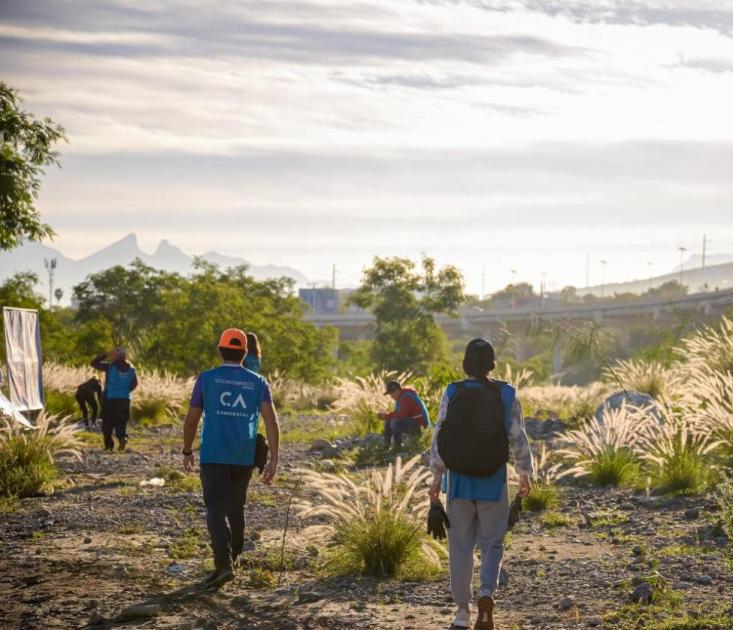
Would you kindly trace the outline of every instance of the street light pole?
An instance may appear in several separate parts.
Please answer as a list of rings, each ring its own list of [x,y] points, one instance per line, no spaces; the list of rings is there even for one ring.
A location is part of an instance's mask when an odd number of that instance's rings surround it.
[[[684,253],[688,251],[688,249],[684,247],[680,246],[678,248],[680,252],[680,277],[679,282],[681,287],[683,287],[683,279],[684,263],[683,259],[684,255]]]
[[[607,260],[601,260],[600,262],[602,266],[601,283],[601,298],[605,297],[604,296],[605,286],[605,268],[607,264]]]

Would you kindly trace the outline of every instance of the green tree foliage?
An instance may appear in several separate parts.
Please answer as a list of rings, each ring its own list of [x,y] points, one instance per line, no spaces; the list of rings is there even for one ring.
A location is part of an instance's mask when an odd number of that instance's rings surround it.
[[[371,352],[372,358],[377,368],[401,371],[408,370],[425,375],[433,362],[447,359],[447,342],[444,334],[433,318],[436,313],[453,314],[463,300],[463,279],[457,268],[449,265],[438,270],[433,259],[424,256],[420,270],[410,259],[400,257],[384,258],[375,257],[372,266],[364,272],[361,287],[351,296],[351,301],[361,307],[371,309],[376,317],[375,336]]]
[[[116,267],[91,275],[73,290],[77,304],[78,340],[90,345],[87,355],[100,346],[99,336],[130,347],[134,360],[148,366],[190,375],[216,361],[216,342],[221,331],[229,326],[256,332],[263,346],[263,365],[266,371],[280,370],[292,377],[311,382],[319,380],[331,373],[337,332],[332,329],[318,329],[303,320],[303,305],[292,293],[292,281],[286,278],[259,282],[248,275],[245,265],[223,271],[214,265],[198,260],[190,277],[153,269],[136,260],[129,268]]]
[[[41,221],[39,212],[34,205],[40,190],[43,167],[58,164],[58,153],[51,147],[65,138],[63,128],[48,118],[37,120],[29,113],[19,109],[20,100],[16,91],[0,81],[0,250],[10,250],[26,239],[37,241],[54,235],[52,229]]]

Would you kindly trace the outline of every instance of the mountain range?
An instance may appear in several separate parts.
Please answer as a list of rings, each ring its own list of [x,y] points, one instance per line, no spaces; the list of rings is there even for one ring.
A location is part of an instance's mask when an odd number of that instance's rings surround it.
[[[128,265],[137,258],[154,268],[186,275],[191,272],[191,266],[194,258],[166,240],[162,240],[151,255],[141,250],[136,234],[129,234],[123,238],[86,257],[77,260],[67,257],[59,250],[43,243],[27,242],[10,252],[0,252],[0,282],[17,272],[31,271],[37,274],[39,278],[38,290],[46,297],[48,293],[48,277],[44,264],[44,259],[57,259],[57,265],[55,273],[54,288],[61,288],[64,294],[61,303],[68,303],[72,293],[72,288],[88,275],[116,265]],[[223,268],[247,264],[249,274],[259,280],[283,277],[290,277],[299,285],[305,286],[309,283],[308,279],[298,270],[285,266],[269,265],[250,265],[246,259],[228,256],[215,252],[207,252],[200,257]]]

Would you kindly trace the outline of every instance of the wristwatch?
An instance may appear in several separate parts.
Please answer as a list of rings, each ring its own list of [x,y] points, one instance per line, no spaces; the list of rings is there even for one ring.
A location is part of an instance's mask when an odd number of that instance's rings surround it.
[[[193,454],[193,451],[191,450],[187,450],[184,448],[183,450],[182,448],[182,453],[184,456],[188,456]]]

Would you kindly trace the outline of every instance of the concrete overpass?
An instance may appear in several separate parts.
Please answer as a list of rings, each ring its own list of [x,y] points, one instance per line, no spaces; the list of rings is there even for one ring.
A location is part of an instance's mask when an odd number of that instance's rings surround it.
[[[733,288],[720,291],[704,292],[673,298],[644,297],[631,301],[618,302],[614,301],[586,304],[561,304],[545,302],[540,306],[508,308],[483,309],[467,306],[462,307],[457,318],[438,316],[436,320],[450,336],[465,337],[475,335],[493,337],[501,327],[516,333],[525,328],[529,322],[539,317],[557,321],[580,322],[596,321],[619,331],[622,345],[628,342],[629,332],[634,326],[645,326],[678,320],[681,313],[694,314],[703,321],[717,317],[728,307],[733,305]],[[342,339],[368,339],[373,331],[374,318],[371,313],[306,314],[306,319],[317,326],[332,326],[338,328]]]

